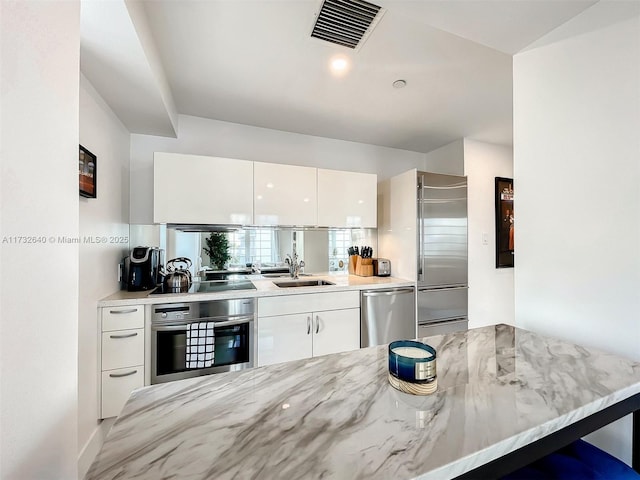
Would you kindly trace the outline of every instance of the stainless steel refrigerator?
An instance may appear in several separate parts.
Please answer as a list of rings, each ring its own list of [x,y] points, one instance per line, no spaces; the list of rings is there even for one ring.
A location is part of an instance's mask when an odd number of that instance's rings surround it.
[[[417,172],[417,301],[418,337],[447,333],[467,329],[468,325],[467,187],[467,177],[421,172]]]

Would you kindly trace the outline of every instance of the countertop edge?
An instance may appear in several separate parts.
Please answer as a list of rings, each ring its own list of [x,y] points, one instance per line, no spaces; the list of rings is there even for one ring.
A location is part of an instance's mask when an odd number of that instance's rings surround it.
[[[415,287],[416,283],[408,280],[394,277],[361,277],[353,275],[342,275],[338,276],[321,274],[309,276],[304,278],[322,279],[334,282],[337,285],[312,287],[308,286],[282,289],[273,284],[273,279],[250,278],[256,288],[251,290],[236,290],[220,293],[198,293],[153,295],[148,291],[136,292],[118,291],[96,302],[98,308],[138,305],[151,305],[161,303],[169,303],[189,301],[205,301],[221,299],[270,297],[275,296],[338,292],[345,291],[409,287]]]

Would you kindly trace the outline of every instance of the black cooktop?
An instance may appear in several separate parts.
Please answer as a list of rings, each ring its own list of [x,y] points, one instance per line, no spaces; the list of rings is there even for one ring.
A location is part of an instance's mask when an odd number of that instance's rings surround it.
[[[212,293],[236,290],[255,290],[256,288],[250,280],[242,278],[240,279],[205,281],[193,282],[190,289],[186,292],[174,292],[166,291],[164,284],[151,292],[152,295],[157,294],[182,293]]]

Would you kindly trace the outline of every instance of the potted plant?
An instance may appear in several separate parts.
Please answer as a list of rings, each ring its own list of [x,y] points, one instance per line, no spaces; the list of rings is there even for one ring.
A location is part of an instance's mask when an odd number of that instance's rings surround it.
[[[218,232],[213,232],[205,241],[207,246],[203,248],[205,252],[210,258],[210,263],[212,268],[221,270],[224,269],[227,262],[231,257],[228,252],[229,246],[227,237],[224,233]]]

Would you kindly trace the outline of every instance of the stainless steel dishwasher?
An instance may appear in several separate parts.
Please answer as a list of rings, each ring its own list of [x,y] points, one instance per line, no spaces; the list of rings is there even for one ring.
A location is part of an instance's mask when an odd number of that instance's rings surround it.
[[[416,308],[414,287],[401,287],[403,288],[367,290],[361,291],[361,348],[376,345],[386,344],[396,340],[416,338],[416,318],[415,314]]]

